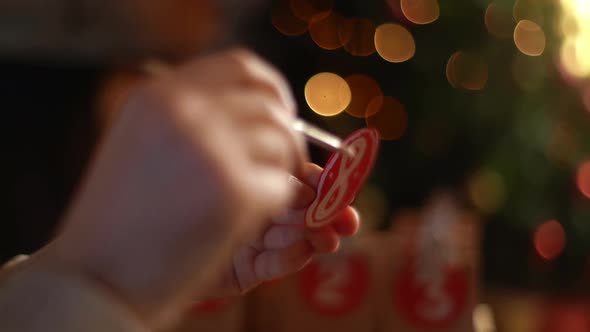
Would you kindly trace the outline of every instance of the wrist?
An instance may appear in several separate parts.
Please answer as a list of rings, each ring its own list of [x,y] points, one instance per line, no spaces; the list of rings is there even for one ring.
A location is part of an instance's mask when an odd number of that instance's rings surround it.
[[[76,331],[80,330],[91,331],[147,331],[146,325],[141,320],[132,310],[98,284],[85,276],[44,257],[43,252],[20,264],[3,275],[0,285],[0,325],[10,330],[27,331],[47,330]]]

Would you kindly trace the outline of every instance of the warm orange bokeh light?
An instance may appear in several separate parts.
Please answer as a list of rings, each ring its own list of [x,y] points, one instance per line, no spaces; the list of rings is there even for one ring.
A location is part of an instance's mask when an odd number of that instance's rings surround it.
[[[315,21],[320,20],[328,16],[331,12],[334,4],[334,0],[289,0],[289,5],[291,10],[296,17],[307,22],[311,22]]]
[[[345,20],[342,25],[339,34],[340,39],[346,51],[355,56],[369,56],[375,52],[374,38],[376,26],[371,20],[363,18],[353,18]]]
[[[577,186],[580,192],[588,198],[590,198],[590,160],[588,160],[581,164],[578,169],[577,174]]]
[[[394,140],[403,136],[407,128],[408,122],[408,116],[404,106],[397,100],[389,96],[380,96],[375,98],[369,103],[368,112],[373,113],[374,114],[366,118],[366,123],[369,128],[375,128],[379,132],[381,140]]]
[[[522,20],[531,20],[537,22],[542,22],[544,18],[543,11],[544,5],[538,0],[516,0],[513,7],[513,16],[515,21],[518,22]]]
[[[551,260],[559,256],[564,250],[566,243],[566,235],[563,227],[557,220],[550,220],[538,226],[534,234],[534,247],[538,254],[543,258],[547,260]]]
[[[480,90],[484,88],[488,79],[488,70],[486,62],[479,56],[474,54],[458,51],[453,54],[449,59],[446,70],[446,75],[449,82],[454,88],[462,88],[468,90]]]
[[[383,59],[387,61],[397,63],[406,61],[413,57],[415,53],[415,42],[413,37],[407,29],[398,24],[387,23],[378,27],[375,32],[374,41],[376,50]]]
[[[333,73],[324,72],[315,75],[308,80],[304,90],[305,98],[310,108],[319,115],[328,116],[333,116],[342,112],[349,104],[351,100],[351,91],[346,81],[341,77]]]
[[[518,49],[523,53],[530,56],[538,56],[542,54],[545,48],[546,42],[545,34],[539,25],[529,20],[521,20],[516,26],[514,32],[514,41]]]
[[[477,173],[470,179],[468,189],[471,200],[476,207],[487,213],[492,213],[501,208],[505,200],[506,192],[504,181],[500,174],[493,170],[487,169],[486,170],[482,170]]]
[[[492,2],[494,3],[489,4],[486,10],[485,15],[485,24],[487,29],[489,33],[498,38],[510,38],[512,35],[514,30],[515,24],[512,17],[512,12],[510,8],[497,2]]]
[[[289,0],[278,0],[275,1],[271,10],[271,20],[273,25],[277,30],[285,35],[290,36],[297,36],[302,35],[306,32],[308,27],[308,23],[294,15],[289,5]]]
[[[382,91],[378,83],[369,76],[361,74],[354,74],[345,78],[351,90],[352,97],[349,106],[344,110],[349,114],[358,118],[364,118],[373,115],[373,113],[368,113],[368,111],[376,112],[381,108],[376,105],[369,111],[368,104],[375,98],[382,95]]]
[[[586,110],[590,112],[590,86],[588,86],[582,90],[582,100]]]
[[[343,44],[340,38],[339,33],[341,27],[344,22],[344,18],[336,13],[331,13],[323,19],[314,21],[309,26],[309,32],[312,39],[319,47],[328,50],[333,50],[343,46]]]
[[[438,19],[440,14],[440,10],[438,0],[401,0],[400,5],[402,12],[407,19],[412,22],[416,24],[427,24],[433,22]]]

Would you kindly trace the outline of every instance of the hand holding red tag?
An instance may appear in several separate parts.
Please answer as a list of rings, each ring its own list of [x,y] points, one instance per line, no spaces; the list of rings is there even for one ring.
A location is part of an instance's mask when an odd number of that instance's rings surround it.
[[[355,132],[345,139],[343,143],[354,151],[354,157],[350,157],[341,152],[337,152],[332,155],[327,163],[319,181],[316,198],[306,210],[305,221],[307,226],[317,228],[329,224],[342,213],[347,206],[351,204],[367,178],[372,168],[376,158],[379,142],[378,132],[374,129],[364,128]]]

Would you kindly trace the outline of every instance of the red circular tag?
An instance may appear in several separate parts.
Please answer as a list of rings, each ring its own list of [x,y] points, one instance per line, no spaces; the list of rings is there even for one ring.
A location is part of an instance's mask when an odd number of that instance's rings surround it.
[[[216,299],[209,299],[211,300],[206,300],[195,303],[192,307],[192,312],[197,314],[208,313],[214,313],[220,311],[226,307],[228,303],[228,300]]]
[[[421,328],[445,328],[456,322],[466,309],[468,302],[469,283],[466,272],[463,268],[446,265],[441,267],[440,271],[431,271],[427,266],[422,273],[417,268],[415,260],[410,260],[401,271],[394,285],[394,302],[399,312],[410,322]]]
[[[320,227],[328,224],[338,217],[347,206],[351,204],[367,178],[372,168],[376,158],[379,142],[378,131],[368,128],[363,128],[353,133],[343,141],[343,145],[351,147],[355,154],[352,158],[341,152],[334,153],[328,161],[320,177],[316,197],[306,211],[305,217],[306,225],[310,227]]]
[[[364,259],[358,256],[350,256],[343,259],[321,262],[313,261],[300,273],[299,286],[303,300],[307,304],[315,311],[326,316],[339,316],[347,314],[359,307],[365,298],[368,291],[369,273],[367,265]]]

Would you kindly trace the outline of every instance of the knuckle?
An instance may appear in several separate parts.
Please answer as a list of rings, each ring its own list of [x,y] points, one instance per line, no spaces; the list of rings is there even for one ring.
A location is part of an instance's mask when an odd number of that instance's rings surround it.
[[[252,69],[253,64],[257,61],[257,56],[251,52],[247,50],[243,49],[236,49],[227,52],[225,56],[227,61],[238,71],[243,74],[254,77]]]

